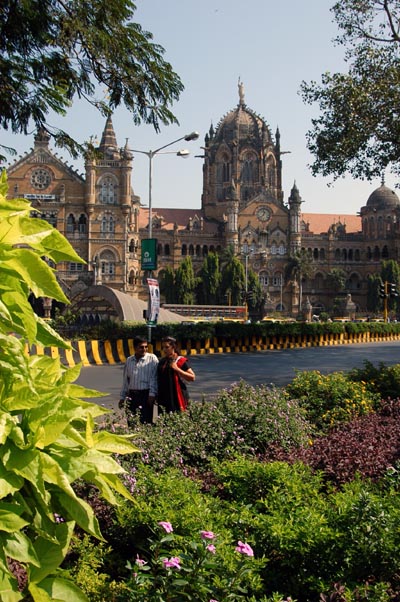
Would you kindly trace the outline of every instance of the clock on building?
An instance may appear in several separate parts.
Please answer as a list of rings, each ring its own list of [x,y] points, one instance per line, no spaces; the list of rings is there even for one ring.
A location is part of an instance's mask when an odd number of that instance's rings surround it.
[[[50,172],[46,169],[40,168],[34,170],[31,175],[31,184],[35,189],[42,190],[46,189],[50,185],[52,178]]]
[[[270,219],[271,215],[270,210],[266,207],[259,207],[256,212],[256,215],[259,220],[263,222],[267,221]]]

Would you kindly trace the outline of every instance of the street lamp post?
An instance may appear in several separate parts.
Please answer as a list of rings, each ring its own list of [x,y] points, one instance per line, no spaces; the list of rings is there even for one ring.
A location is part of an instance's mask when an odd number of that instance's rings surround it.
[[[148,193],[148,206],[149,218],[148,239],[152,240],[152,176],[153,158],[159,154],[175,154],[181,157],[186,157],[190,154],[188,150],[181,150],[175,153],[167,151],[163,152],[165,148],[167,148],[178,142],[183,140],[188,141],[192,141],[199,138],[199,132],[194,131],[160,147],[158,149],[146,151],[136,149],[132,149],[132,152],[146,155],[149,160],[149,177],[148,184],[149,188]],[[151,341],[151,324],[148,317],[148,340]],[[148,274],[151,278],[151,269]]]
[[[245,243],[242,248],[242,254],[244,255],[245,259],[245,320],[247,323],[248,317],[248,260],[249,256],[253,255],[255,250],[253,246],[249,246]]]
[[[187,141],[191,141],[195,140],[199,138],[199,133],[194,131],[171,142],[162,146],[155,150],[144,151],[136,149],[132,149],[132,152],[137,153],[143,154],[147,156],[149,160],[149,180],[148,201],[149,221],[148,238],[151,239],[152,237],[152,184],[153,158],[158,154],[170,154],[168,153],[161,153],[164,149],[178,142],[183,140]],[[181,157],[187,157],[190,153],[186,150],[181,150],[176,153],[172,152],[171,154],[175,154]]]

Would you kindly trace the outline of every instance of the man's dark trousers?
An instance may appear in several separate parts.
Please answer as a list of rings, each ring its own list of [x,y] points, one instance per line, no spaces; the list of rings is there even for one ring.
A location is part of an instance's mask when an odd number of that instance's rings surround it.
[[[131,416],[139,411],[140,413],[140,423],[152,423],[153,419],[153,407],[148,402],[149,392],[149,388],[144,390],[128,390],[128,398],[130,398],[126,400],[126,406],[128,425],[133,427],[133,422]]]

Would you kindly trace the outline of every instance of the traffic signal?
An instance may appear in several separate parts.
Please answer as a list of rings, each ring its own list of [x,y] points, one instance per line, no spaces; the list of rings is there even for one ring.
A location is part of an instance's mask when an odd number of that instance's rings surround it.
[[[380,284],[379,287],[379,297],[384,299],[385,298],[387,297],[386,286],[385,284]]]
[[[398,291],[397,290],[396,284],[392,283],[389,283],[389,293],[390,297],[398,297],[399,295]]]

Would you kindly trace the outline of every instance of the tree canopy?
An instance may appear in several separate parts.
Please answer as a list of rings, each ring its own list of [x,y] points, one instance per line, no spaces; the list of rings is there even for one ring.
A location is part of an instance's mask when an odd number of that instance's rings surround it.
[[[400,101],[400,0],[341,0],[333,6],[332,11],[340,30],[336,43],[346,46],[345,60],[349,67],[347,73],[324,73],[320,84],[314,81],[302,83],[301,90],[304,101],[309,104],[318,103],[321,111],[320,116],[312,120],[312,128],[307,135],[309,149],[315,158],[311,168],[313,174],[332,175],[335,179],[349,172],[354,177],[371,179],[384,173],[387,167],[394,173],[400,174],[400,123],[398,116]]]
[[[183,89],[183,84],[168,62],[163,57],[164,49],[152,41],[154,36],[132,21],[136,6],[131,0],[69,0],[33,0],[25,1],[3,0],[0,7],[0,128],[26,134],[31,127],[44,127],[55,139],[57,145],[68,147],[75,157],[80,146],[63,131],[51,127],[47,122],[50,112],[64,115],[75,99],[84,99],[106,115],[120,105],[124,105],[130,112],[135,125],[142,122],[153,125],[157,132],[161,124],[178,123],[170,108]]]

